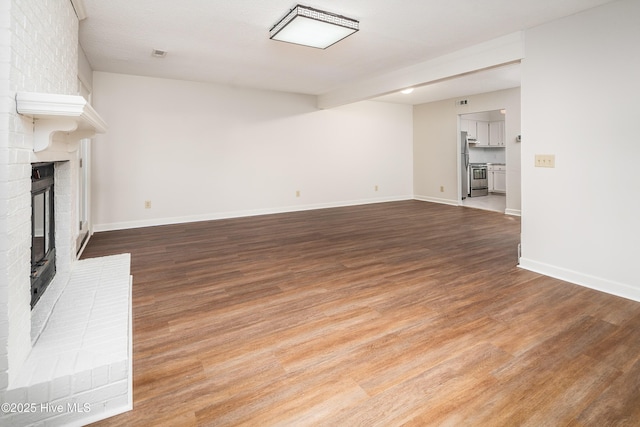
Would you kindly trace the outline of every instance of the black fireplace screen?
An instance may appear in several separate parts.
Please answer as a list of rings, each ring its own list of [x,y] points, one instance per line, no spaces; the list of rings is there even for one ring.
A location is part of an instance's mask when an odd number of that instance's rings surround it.
[[[31,276],[31,307],[33,308],[55,275],[55,251],[54,198],[54,163],[38,163],[32,165],[32,185],[31,196],[32,208]]]

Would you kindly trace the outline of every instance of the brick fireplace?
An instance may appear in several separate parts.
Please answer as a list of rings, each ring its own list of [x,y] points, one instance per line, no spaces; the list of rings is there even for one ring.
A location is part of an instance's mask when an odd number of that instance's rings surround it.
[[[78,12],[83,9],[81,0],[51,0],[47,1],[1,0],[0,5],[0,401],[5,404],[0,412],[0,425],[50,425],[85,424],[131,408],[131,320],[129,258],[128,254],[90,260],[77,261],[79,160],[77,148],[80,141],[106,129],[104,121],[78,93]],[[47,290],[31,310],[31,180],[33,163],[54,163],[56,273]]]
[[[90,422],[130,409],[132,405],[131,332],[129,254],[82,261],[76,259],[78,234],[77,205],[79,172],[77,148],[80,141],[106,129],[106,124],[81,96],[26,92],[17,92],[15,98],[15,109],[23,130],[24,158],[30,163],[10,165],[9,183],[28,183],[32,185],[15,184],[15,200],[23,200],[24,208],[13,211],[16,226],[11,231],[12,239],[20,244],[15,253],[17,260],[15,270],[10,270],[13,285],[7,292],[16,294],[8,299],[8,319],[6,331],[8,338],[8,376],[6,386],[0,393],[0,401],[16,405],[0,414],[0,423],[23,425],[46,422],[52,425]],[[47,290],[31,309],[31,291],[30,268],[31,254],[33,205],[32,196],[33,166],[51,165],[55,188],[53,225],[55,230],[51,235],[55,240],[55,275]],[[51,406],[62,410],[51,412]]]

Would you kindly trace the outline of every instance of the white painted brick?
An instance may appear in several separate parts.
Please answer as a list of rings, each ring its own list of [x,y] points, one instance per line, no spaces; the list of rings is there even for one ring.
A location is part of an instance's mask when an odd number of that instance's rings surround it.
[[[47,419],[44,423],[44,427],[56,427],[74,425],[82,425],[78,422],[83,418],[82,414],[65,412],[66,413]]]
[[[21,413],[12,414],[12,416],[8,418],[8,422],[7,425],[12,426],[34,426],[38,422],[42,420],[43,414],[39,411],[35,412]]]
[[[8,369],[8,361],[6,357],[0,357],[0,372],[5,371]],[[6,351],[4,355],[6,356]],[[5,328],[6,330],[6,325]]]
[[[110,412],[120,409],[126,408],[130,403],[129,399],[126,394],[109,400],[105,403],[105,411]]]
[[[63,357],[59,359],[54,375],[55,377],[66,376],[70,375],[74,373],[74,369],[76,362],[76,356],[77,355],[73,354],[66,357]]]
[[[71,392],[71,378],[68,374],[64,376],[54,378],[50,385],[50,396],[53,401],[66,397],[70,396]]]
[[[8,46],[4,45],[0,45],[0,59],[3,59],[1,60],[6,61],[6,59],[11,57],[11,53],[12,49]]]
[[[126,381],[119,381],[114,383],[110,383],[106,386],[90,390],[76,395],[79,402],[105,402],[115,397],[127,395],[128,389],[128,385]]]
[[[92,370],[92,387],[97,388],[95,387],[100,387],[104,386],[109,383],[109,365],[102,365],[97,367]]]
[[[110,365],[109,376],[109,381],[114,382],[126,379],[129,373],[129,364],[127,360],[123,360]]]
[[[49,383],[53,378],[53,376],[57,362],[58,356],[53,354],[50,357],[40,361],[40,363],[37,363],[33,372],[31,380],[30,379],[31,383]]]
[[[91,389],[91,371],[77,372],[74,377],[72,388],[72,392],[75,394],[79,394],[87,391]]]
[[[2,371],[4,372],[0,372],[0,389],[5,389],[8,387],[9,381],[8,371]]]
[[[128,273],[130,260],[129,255],[119,256],[79,261],[77,270],[68,281],[66,290],[51,318],[48,327],[40,337],[30,356],[28,364],[35,358],[40,361],[44,356],[51,357],[56,345],[61,342],[73,341],[73,334],[68,333],[67,317],[72,319],[78,329],[77,335],[80,339],[82,347],[75,364],[61,362],[72,358],[68,356],[60,357],[53,375],[58,376],[61,372],[76,369],[80,366],[92,364],[90,382],[84,371],[69,377],[71,388],[68,397],[58,398],[64,391],[56,391],[53,385],[50,389],[50,396],[61,401],[71,399],[81,402],[91,402],[94,409],[106,407],[108,401],[113,401],[117,404],[130,400],[128,384],[130,380],[128,353],[129,344],[128,327],[130,282]],[[99,307],[104,305],[101,295],[113,296],[124,304],[117,309],[125,319],[114,319],[114,313],[85,309],[91,306]],[[86,342],[91,341],[93,334],[107,338],[96,340],[94,347],[88,348]],[[102,278],[111,284],[110,292],[96,292],[105,288]],[[73,303],[80,301],[85,310],[77,310]],[[122,350],[122,354],[114,355],[113,349]],[[105,315],[105,322],[94,317]],[[128,404],[116,407],[124,410]],[[111,276],[119,277],[119,281],[112,280]],[[62,347],[60,351],[68,351],[68,347]],[[86,302],[77,298],[90,298]],[[76,390],[85,390],[77,395]],[[115,293],[118,288],[119,297]],[[59,313],[60,308],[65,309]]]
[[[7,182],[7,195],[10,200],[15,198],[25,203],[25,200],[30,203],[30,197],[25,197],[25,195],[30,194],[31,188],[31,183],[29,178],[25,177],[20,179],[14,180]]]
[[[6,255],[10,247],[11,240],[11,236],[7,233],[3,231],[0,231],[0,251],[5,255],[1,256],[4,258],[0,261],[0,267],[3,271],[5,270],[3,269],[7,267],[6,256]],[[1,301],[1,296],[0,299]]]
[[[0,164],[4,165],[8,164],[11,158],[11,152],[8,148],[0,147]],[[7,185],[7,172],[5,168],[0,169],[0,183]],[[5,199],[9,193],[9,187],[7,186],[0,190],[0,198]],[[9,138],[8,132],[0,132],[0,140],[4,139]],[[0,76],[0,81],[2,81],[2,76]],[[0,120],[2,119],[0,116]]]
[[[12,403],[28,403],[27,388],[25,387],[21,387],[19,388],[11,389],[6,391],[5,398],[5,402]]]
[[[40,383],[29,386],[27,392],[27,398],[29,403],[39,403],[46,402],[50,401],[49,392],[49,382]]]
[[[9,348],[8,352],[0,352],[0,371],[9,369],[14,378],[19,374],[15,372],[30,351],[29,263],[30,229],[30,164],[33,154],[32,119],[16,115],[14,97],[0,92],[0,162],[4,166],[0,172],[0,212],[9,212],[8,216],[0,218],[0,319],[0,349]],[[78,21],[68,0],[14,0],[0,3],[0,11],[5,12],[0,20],[0,79],[9,79],[9,92],[26,91],[71,94],[77,94],[77,67]],[[39,385],[24,388],[6,392],[5,397],[9,396],[43,400],[49,398],[67,402],[80,397],[71,397],[73,392],[85,392],[84,399],[89,396],[104,402],[93,402],[93,408],[103,410],[107,403],[118,404],[124,389],[112,386],[109,382],[117,379],[126,385],[130,379],[127,362],[109,363],[110,352],[102,352],[94,357],[73,355],[60,359],[53,369],[37,363],[37,354],[74,349],[73,341],[59,331],[54,331],[50,336],[42,336],[26,363],[26,375],[34,379],[53,378],[46,387]],[[56,225],[59,271],[70,271],[75,264],[77,211],[75,205],[78,177],[76,161],[59,165],[60,175],[56,169],[57,210],[67,218],[57,218]],[[0,418],[0,425],[6,421],[23,426],[29,422],[60,425],[68,420],[82,420],[83,414],[50,415],[47,421],[38,416]],[[103,345],[111,339],[118,340],[118,323],[106,323],[103,330],[95,329],[96,337],[104,337]],[[89,330],[91,316],[103,316],[108,311],[97,307],[94,312],[84,313],[84,325],[77,330],[81,336]],[[5,390],[9,380],[7,372],[0,372],[0,387]],[[83,365],[92,367],[71,377],[73,370]],[[89,338],[98,346],[102,340],[95,338]],[[127,349],[126,336],[122,347]],[[103,385],[95,390],[90,388]]]
[[[17,426],[26,425],[18,418],[19,414],[8,414],[4,417],[0,418],[1,421],[2,419],[3,425],[12,426]]]

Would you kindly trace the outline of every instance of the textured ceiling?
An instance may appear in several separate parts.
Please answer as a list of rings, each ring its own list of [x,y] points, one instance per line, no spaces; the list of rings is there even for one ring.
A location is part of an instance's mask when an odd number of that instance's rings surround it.
[[[94,70],[148,76],[218,83],[245,87],[317,95],[346,88],[364,79],[389,73],[472,45],[534,26],[605,3],[612,0],[408,0],[401,2],[385,0],[311,0],[301,4],[347,16],[360,21],[360,31],[326,50],[316,49],[269,40],[268,31],[296,2],[288,0],[84,0],[87,16],[80,24],[80,42]],[[450,81],[426,86],[405,99],[389,95],[383,99],[394,102],[419,103],[427,96],[445,98],[453,96],[451,90],[466,85],[467,94],[518,86],[519,76],[516,65],[506,70],[492,70],[483,76],[468,76],[454,84]],[[152,49],[167,50],[167,56],[161,59],[151,56]]]

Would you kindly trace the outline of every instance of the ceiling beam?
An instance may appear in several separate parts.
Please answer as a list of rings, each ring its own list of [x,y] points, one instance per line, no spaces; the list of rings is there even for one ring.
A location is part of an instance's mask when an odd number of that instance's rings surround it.
[[[430,60],[385,74],[364,80],[344,88],[318,95],[317,100],[317,107],[321,109],[327,109],[384,95],[406,88],[419,86],[449,78],[519,61],[524,58],[524,34],[521,30],[520,31],[485,42]]]

